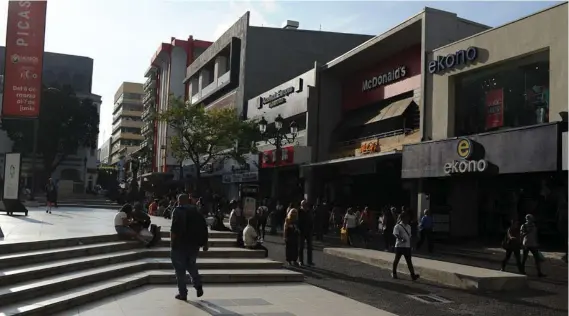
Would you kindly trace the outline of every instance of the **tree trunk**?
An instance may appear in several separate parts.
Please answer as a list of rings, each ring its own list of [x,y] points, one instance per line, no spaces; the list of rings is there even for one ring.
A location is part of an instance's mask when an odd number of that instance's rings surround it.
[[[196,173],[196,178],[195,176],[196,181],[195,188],[195,194],[192,194],[196,197],[201,197],[201,171],[199,168]]]

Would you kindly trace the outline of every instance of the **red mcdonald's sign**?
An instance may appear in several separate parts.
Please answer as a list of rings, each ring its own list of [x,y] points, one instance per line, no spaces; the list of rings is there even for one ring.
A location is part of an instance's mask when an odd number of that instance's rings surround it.
[[[7,22],[3,102],[2,107],[2,118],[33,118],[39,116],[41,92],[42,88],[42,76],[45,35],[47,0],[41,1],[9,1]]]

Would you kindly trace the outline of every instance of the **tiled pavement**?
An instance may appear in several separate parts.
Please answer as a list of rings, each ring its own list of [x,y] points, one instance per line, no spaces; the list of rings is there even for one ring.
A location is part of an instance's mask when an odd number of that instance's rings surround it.
[[[322,315],[333,316],[358,315],[391,316],[395,315],[313,286],[304,284],[276,285],[217,285],[209,286],[204,289],[205,295],[199,299],[192,297],[194,293],[190,291],[189,302],[176,301],[173,296],[177,291],[175,286],[144,287],[91,304],[56,315],[58,316],[96,316],[100,315],[113,316],[147,316],[162,315],[175,316],[179,315],[204,316],[208,315],[227,316],[308,316]]]

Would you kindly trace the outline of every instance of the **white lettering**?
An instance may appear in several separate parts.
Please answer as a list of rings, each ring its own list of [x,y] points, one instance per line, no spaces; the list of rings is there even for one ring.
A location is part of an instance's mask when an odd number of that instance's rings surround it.
[[[486,160],[480,160],[476,161],[468,160],[456,160],[452,162],[445,163],[443,170],[445,174],[465,173],[480,172],[484,172],[488,168],[488,164]]]
[[[362,91],[367,91],[379,87],[379,86],[389,84],[402,78],[406,76],[406,66],[402,66],[386,73],[375,76],[369,79],[364,80],[362,84]]]

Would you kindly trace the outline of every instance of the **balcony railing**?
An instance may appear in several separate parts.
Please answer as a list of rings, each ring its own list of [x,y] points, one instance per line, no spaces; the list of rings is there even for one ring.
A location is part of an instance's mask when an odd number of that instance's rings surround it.
[[[143,112],[141,118],[144,122],[145,121],[148,119],[153,118],[151,117],[155,114],[155,110],[153,106],[148,106]]]
[[[146,104],[150,102],[155,100],[155,95],[154,91],[150,91],[146,93],[143,98],[143,104]]]
[[[155,81],[152,77],[147,80],[146,81],[143,85],[143,89],[145,92],[156,87],[156,79]]]

